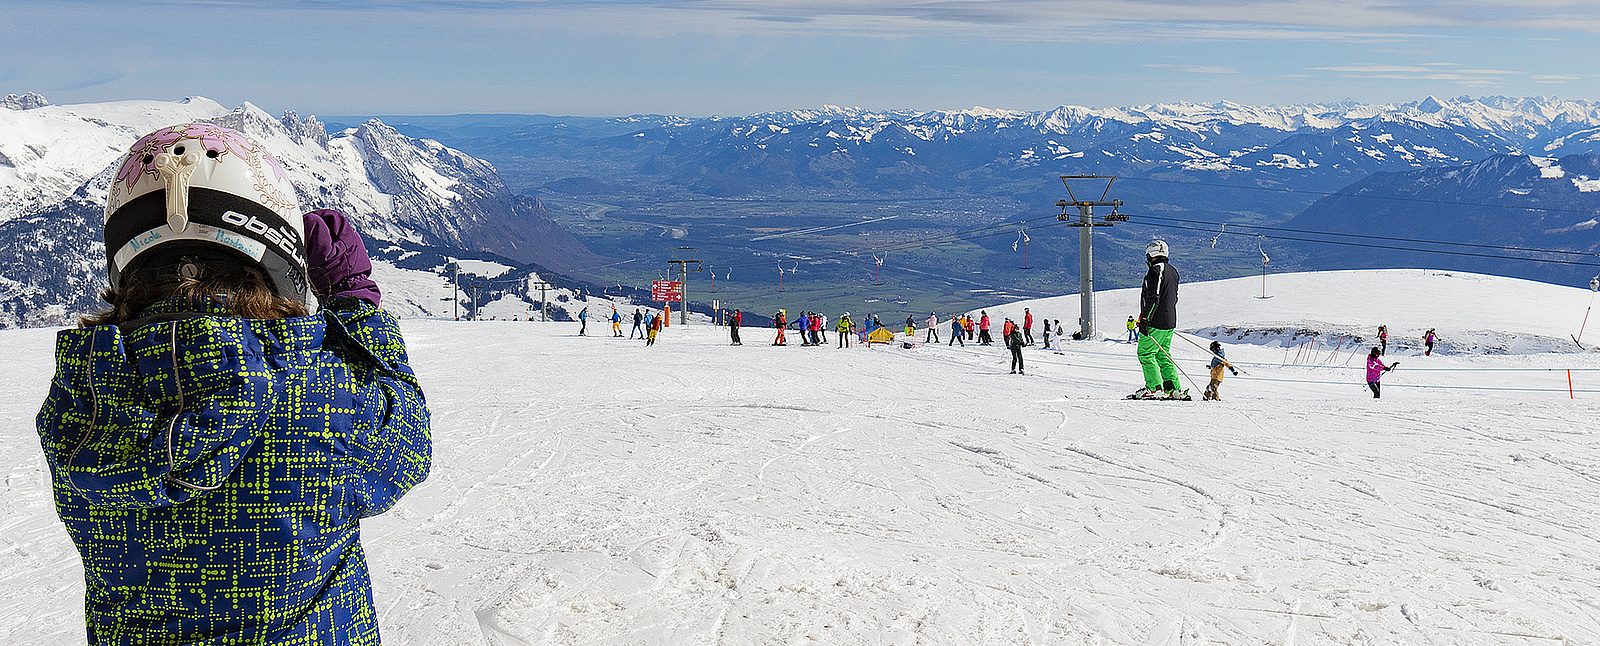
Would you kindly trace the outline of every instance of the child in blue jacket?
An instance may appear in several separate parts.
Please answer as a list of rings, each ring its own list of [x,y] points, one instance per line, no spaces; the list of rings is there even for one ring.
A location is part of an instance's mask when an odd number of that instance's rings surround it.
[[[378,644],[379,632],[360,537],[360,519],[384,512],[428,474],[431,453],[428,410],[394,318],[377,307],[381,298],[362,239],[337,211],[300,212],[278,162],[244,135],[206,123],[162,129],[140,140],[125,159],[108,198],[106,224],[110,309],[58,334],[55,377],[36,422],[51,475],[57,511],[82,558],[86,587],[86,619],[89,644]],[[318,315],[306,312],[312,294],[322,306]]]

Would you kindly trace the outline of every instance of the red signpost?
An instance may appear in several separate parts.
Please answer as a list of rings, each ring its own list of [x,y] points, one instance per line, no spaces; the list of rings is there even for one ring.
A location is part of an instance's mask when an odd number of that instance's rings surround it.
[[[658,280],[652,282],[652,300],[665,303],[663,317],[663,327],[670,326],[671,302],[681,302],[683,298],[683,281],[674,281]]]
[[[683,283],[680,281],[670,281],[658,280],[652,282],[651,288],[652,296],[652,300],[660,302],[681,302],[683,299]]]

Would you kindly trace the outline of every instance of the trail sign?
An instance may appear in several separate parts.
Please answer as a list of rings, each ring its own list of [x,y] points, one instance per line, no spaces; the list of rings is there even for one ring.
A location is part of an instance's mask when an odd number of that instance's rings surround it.
[[[668,281],[658,280],[652,282],[652,300],[660,302],[681,302],[683,299],[683,281]]]

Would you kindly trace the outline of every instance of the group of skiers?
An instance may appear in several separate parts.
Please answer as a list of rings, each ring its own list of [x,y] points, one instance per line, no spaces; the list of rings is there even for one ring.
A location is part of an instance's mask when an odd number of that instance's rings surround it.
[[[1428,328],[1424,333],[1422,338],[1425,349],[1424,356],[1431,356],[1431,353],[1437,340],[1436,328]],[[1389,335],[1387,325],[1379,325],[1377,333],[1377,337],[1380,343],[1379,349],[1381,354],[1386,354]]]
[[[1160,239],[1151,241],[1146,248],[1147,271],[1141,285],[1139,313],[1127,319],[1128,342],[1134,343],[1145,383],[1127,399],[1191,400],[1190,392],[1183,387],[1171,347],[1177,325],[1176,307],[1180,275],[1170,262],[1168,245]],[[790,319],[786,309],[780,309],[771,317],[776,333],[770,345],[788,346],[788,332],[792,329],[800,335],[802,347],[827,345],[828,317],[820,312],[808,311]],[[980,310],[975,318],[969,313],[952,313],[948,320],[949,338],[946,345],[965,344],[970,339],[981,345],[993,345],[993,321],[986,310]],[[1030,308],[1024,308],[1021,324],[1006,316],[1001,326],[1001,339],[1011,354],[1011,374],[1025,374],[1022,348],[1034,345],[1033,331],[1036,321]],[[1203,393],[1204,400],[1221,400],[1220,387],[1226,373],[1239,374],[1238,369],[1227,360],[1221,342],[1213,341],[1206,350],[1210,355],[1208,366],[1210,379]],[[831,327],[837,334],[837,348],[849,348],[856,336],[884,327],[876,315],[869,315],[859,326],[847,311]],[[1380,357],[1387,351],[1388,330],[1385,324],[1378,327],[1379,346],[1373,347],[1368,359],[1367,382],[1375,398],[1379,396],[1381,376],[1398,364],[1384,364]],[[633,330],[651,346],[664,321],[662,313],[644,313],[637,308],[633,316]],[[739,335],[743,320],[742,311],[736,308],[722,317],[729,330],[731,345],[743,345]],[[1060,320],[1042,319],[1043,347],[1050,350],[1052,333],[1058,339],[1066,335]],[[941,320],[937,313],[930,313],[924,321],[925,343],[940,343]],[[1430,355],[1438,337],[1431,327],[1422,335],[1426,355]],[[903,331],[907,340],[914,337],[918,321],[908,314]],[[614,307],[610,317],[614,336],[621,337],[621,316]],[[580,326],[586,326],[587,307],[579,315]]]
[[[992,322],[987,310],[981,310],[976,320],[969,314],[959,313],[951,314],[949,321],[950,331],[948,345],[960,344],[964,346],[968,340],[973,340],[981,345],[992,345],[994,341],[990,333]],[[1004,320],[1002,332],[1002,342],[1008,337],[1005,330],[1012,326],[1018,329],[1025,346],[1034,345],[1033,330],[1036,321],[1029,308],[1024,308],[1023,323],[1018,325],[1008,317]],[[931,313],[925,321],[926,333],[925,343],[939,343],[938,329],[941,325],[937,313]],[[1043,320],[1043,329],[1044,348],[1049,349],[1052,331],[1058,337],[1063,334],[1059,319],[1054,321]],[[907,321],[907,337],[913,333],[914,320],[908,316]]]
[[[1389,364],[1385,364],[1381,357],[1387,353],[1388,335],[1387,325],[1379,325],[1377,335],[1381,345],[1371,347],[1366,363],[1366,379],[1367,385],[1375,398],[1381,398],[1381,377],[1399,365],[1399,361]],[[1429,328],[1423,333],[1424,356],[1430,356],[1438,339],[1435,328]]]
[[[627,338],[631,340],[635,338],[645,341],[647,346],[654,345],[659,332],[665,323],[665,312],[653,311],[646,312],[637,307],[632,316],[632,328]],[[617,308],[613,305],[608,320],[612,323],[613,337],[618,338],[622,337],[621,327],[623,319]],[[589,309],[586,305],[579,313],[577,317],[580,324],[579,336],[585,336]]]
[[[788,317],[786,309],[780,309],[771,317],[776,333],[771,345],[776,346],[788,345],[786,332],[791,326],[798,332],[803,347],[821,346],[827,344],[826,331],[828,327],[828,318],[820,312],[808,311],[797,316],[791,321]],[[837,334],[838,347],[843,348],[851,347],[851,337],[857,330],[857,326],[850,313],[846,311],[833,326]],[[737,341],[737,328],[742,320],[742,312],[736,310],[727,320],[735,345],[740,345]],[[868,316],[868,324],[874,327],[883,327],[875,316]]]

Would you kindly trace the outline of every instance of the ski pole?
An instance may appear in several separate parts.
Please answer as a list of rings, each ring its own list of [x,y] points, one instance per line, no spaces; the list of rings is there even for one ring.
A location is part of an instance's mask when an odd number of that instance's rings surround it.
[[[1233,368],[1233,365],[1226,358],[1214,352],[1194,341],[1184,336],[1180,333],[1175,332],[1174,334],[1214,357],[1222,360],[1223,362]],[[1245,371],[1234,367],[1239,373],[1247,376],[1250,374]]]
[[[1187,381],[1191,384],[1191,388],[1198,388],[1193,379],[1186,373],[1168,351],[1152,338],[1152,343],[1168,360],[1172,362],[1174,366]],[[1149,335],[1141,335],[1147,337]]]
[[[1581,339],[1587,320],[1595,298],[1595,297],[1592,293],[1591,302],[1588,308],[1586,308],[1586,312],[1578,334],[1574,339],[1577,344],[1581,346]]]

